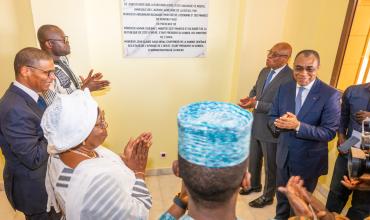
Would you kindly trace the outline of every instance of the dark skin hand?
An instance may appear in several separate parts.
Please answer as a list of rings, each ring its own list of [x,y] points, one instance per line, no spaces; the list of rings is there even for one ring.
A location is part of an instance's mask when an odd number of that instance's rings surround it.
[[[347,176],[343,176],[343,180],[341,181],[342,185],[343,185],[347,188],[351,190],[369,191],[370,191],[370,181],[368,178],[364,177],[358,179],[348,178]]]
[[[82,84],[81,88],[83,89],[88,87],[90,91],[97,91],[105,89],[106,87],[110,85],[110,82],[107,80],[102,80],[103,76],[103,74],[99,72],[100,73],[97,73],[93,74],[93,68],[89,73],[86,79],[84,77],[80,76],[81,82],[82,80]]]
[[[278,190],[286,195],[292,208],[297,216],[305,216],[310,218],[314,217],[312,210],[313,210],[315,214],[319,219],[323,219],[327,220],[336,218],[333,214],[326,210],[325,206],[318,200],[307,191],[303,186],[303,180],[298,176],[292,176],[285,187],[279,187]],[[311,211],[310,205],[312,209]]]
[[[346,136],[344,134],[340,133],[338,133],[338,137],[337,146],[338,147],[346,141]],[[348,154],[348,151],[340,151],[338,148],[339,153],[342,154]]]
[[[251,97],[253,98],[247,97],[240,99],[240,102],[238,104],[240,107],[244,109],[255,108],[256,104],[257,100],[256,102],[256,97]]]
[[[130,138],[130,139],[125,148],[123,153],[122,153],[121,157],[123,161],[126,165],[129,168],[134,172],[135,172],[136,177],[139,178],[144,179],[145,177],[145,171],[147,163],[149,149],[152,144],[152,134],[149,132],[144,132],[135,139]]]
[[[282,116],[278,118],[274,121],[274,125],[278,128],[283,129],[293,129],[293,130],[297,128],[300,124],[300,123],[297,118],[293,113],[288,112]]]
[[[363,111],[361,110],[355,113],[355,120],[359,123],[361,124],[364,119],[366,119],[366,117],[369,117],[370,119],[370,112],[366,111]]]

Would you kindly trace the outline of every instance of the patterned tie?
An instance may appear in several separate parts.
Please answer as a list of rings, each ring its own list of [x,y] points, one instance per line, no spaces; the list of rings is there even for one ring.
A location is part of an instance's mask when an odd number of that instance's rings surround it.
[[[302,94],[305,88],[303,87],[299,87],[298,93],[295,99],[295,115],[299,115],[298,114],[301,108],[303,103],[302,102]]]
[[[275,71],[273,70],[271,70],[270,73],[269,73],[267,78],[264,84],[263,90],[262,91],[264,92],[266,88],[267,88],[271,81],[273,76],[275,73]]]
[[[40,95],[37,102],[37,104],[41,110],[45,110],[47,106],[45,101]]]

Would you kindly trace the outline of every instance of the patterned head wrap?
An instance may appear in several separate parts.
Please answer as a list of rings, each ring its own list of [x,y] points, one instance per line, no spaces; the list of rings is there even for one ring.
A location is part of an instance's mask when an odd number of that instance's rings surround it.
[[[190,163],[211,168],[221,168],[234,166],[241,163],[248,157],[250,141],[251,129],[253,118],[251,113],[233,104],[220,102],[198,102],[187,105],[181,108],[178,114],[178,141],[179,155]]]

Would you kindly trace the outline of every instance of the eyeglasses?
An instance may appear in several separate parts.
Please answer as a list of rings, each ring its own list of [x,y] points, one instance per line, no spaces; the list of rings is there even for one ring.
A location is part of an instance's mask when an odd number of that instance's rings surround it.
[[[277,52],[271,50],[267,50],[268,54],[268,56],[271,56],[272,58],[281,57],[288,57],[288,55],[284,54],[280,54]]]
[[[294,71],[297,72],[303,72],[304,70],[308,73],[312,73],[316,71],[318,69],[312,66],[308,66],[304,67],[299,65],[295,65],[297,66],[294,66]]]
[[[108,127],[108,123],[105,120],[105,112],[102,110],[100,110],[100,113],[97,124],[94,126],[97,126],[102,129],[106,129]]]
[[[69,42],[69,37],[68,36],[64,36],[63,39],[48,39],[45,41],[61,41],[65,43],[65,44]]]
[[[32,66],[27,65],[27,67],[35,69],[40,71],[47,75],[49,78],[51,75],[55,75],[55,70],[43,70],[39,68]]]

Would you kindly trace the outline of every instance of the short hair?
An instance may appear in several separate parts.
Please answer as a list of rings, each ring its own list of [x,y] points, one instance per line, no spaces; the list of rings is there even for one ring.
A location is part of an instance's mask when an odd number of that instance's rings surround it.
[[[313,55],[316,59],[318,63],[318,67],[320,64],[320,57],[318,52],[314,50],[309,49],[303,50],[299,52],[298,52],[295,58],[295,61],[299,55],[303,54],[303,56],[307,57]]]
[[[49,36],[50,32],[61,31],[62,31],[58,26],[49,24],[45,24],[47,25],[43,25],[38,29],[37,36],[39,42],[41,47],[42,47],[42,44],[49,39]]]
[[[52,60],[52,56],[50,55],[46,52],[37,48],[31,47],[26,47],[19,51],[16,55],[14,61],[14,69],[16,76],[18,75],[22,66],[32,66],[37,64],[41,60]]]
[[[180,176],[183,180],[188,191],[191,196],[192,200],[198,205],[209,208],[214,208],[222,205],[229,201],[236,191],[239,188],[245,173],[247,166],[247,159],[240,163],[234,166],[221,168],[210,168],[203,166],[193,164],[187,161],[180,156],[179,155],[178,160]]]

